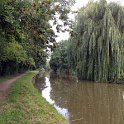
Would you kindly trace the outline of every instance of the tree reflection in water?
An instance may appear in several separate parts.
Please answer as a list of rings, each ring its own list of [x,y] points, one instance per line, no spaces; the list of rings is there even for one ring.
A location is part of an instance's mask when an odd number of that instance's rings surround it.
[[[56,75],[51,75],[51,77],[50,78],[47,74],[47,80],[49,80],[50,85],[49,96],[52,101],[54,101],[54,105],[61,114],[64,110],[68,110],[63,113],[69,118],[70,124],[124,124],[124,108],[123,104],[124,104],[123,96],[124,90],[124,86],[122,85],[113,84],[101,83],[97,83],[85,81],[79,81],[78,83],[73,81],[66,78],[61,78]],[[43,92],[45,89],[41,91]]]

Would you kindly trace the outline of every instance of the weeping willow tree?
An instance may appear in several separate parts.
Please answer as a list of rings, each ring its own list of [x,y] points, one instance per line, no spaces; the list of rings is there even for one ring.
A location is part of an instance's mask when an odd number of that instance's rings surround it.
[[[70,66],[72,70],[76,71],[78,78],[87,80],[91,80],[104,82],[111,81],[119,79],[124,71],[124,18],[124,7],[118,4],[113,2],[108,4],[105,0],[101,0],[98,2],[91,2],[87,4],[88,5],[84,7],[79,10],[79,14],[77,16],[74,26],[74,33],[73,37],[70,38],[70,41],[68,51],[69,66]]]

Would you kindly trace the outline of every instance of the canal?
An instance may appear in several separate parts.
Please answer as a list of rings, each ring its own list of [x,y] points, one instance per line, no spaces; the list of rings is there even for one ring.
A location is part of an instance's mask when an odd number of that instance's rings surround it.
[[[57,75],[48,73],[39,76],[36,80],[35,86],[38,88],[44,98],[57,109],[57,111],[61,114],[68,120],[70,124],[124,124],[124,85],[120,84],[119,84],[97,83],[88,81],[78,81],[67,78],[62,78]]]

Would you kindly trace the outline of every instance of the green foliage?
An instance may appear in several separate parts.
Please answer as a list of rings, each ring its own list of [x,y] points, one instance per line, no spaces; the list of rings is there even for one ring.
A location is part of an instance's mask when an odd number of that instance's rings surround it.
[[[57,123],[67,124],[67,121],[60,115],[58,113],[54,108],[52,105],[48,104],[38,91],[34,87],[32,83],[31,84],[32,77],[36,75],[37,72],[31,71],[33,72],[29,72],[25,75],[16,81],[12,86],[7,100],[3,102],[1,100],[0,105],[0,124],[39,124],[59,124]]]
[[[24,62],[23,63],[28,59],[27,56],[26,52],[21,45],[20,45],[16,42],[12,42],[8,43],[4,43],[5,46],[2,48],[1,49],[0,55],[1,54],[0,56],[0,60],[5,61],[16,61],[18,63]],[[0,43],[0,46],[2,46],[2,43]]]
[[[57,29],[59,32],[61,29],[61,25],[59,28],[55,14],[58,13],[63,23],[69,24],[69,19],[68,21],[67,14],[69,13],[70,5],[68,1],[64,0],[65,5],[63,5],[61,0],[60,1],[48,0],[31,0],[33,1],[25,0],[1,0],[0,5],[0,75],[3,74],[10,74],[15,72],[14,69],[17,72],[26,70],[30,68],[37,68],[41,67],[46,64],[47,51],[47,48],[52,48],[50,44],[55,44],[55,40],[56,36],[49,22],[50,21],[52,20],[58,28]],[[9,65],[13,64],[13,66]]]
[[[55,49],[54,50],[51,57],[50,63],[50,67],[55,71],[60,70],[60,71],[66,69],[68,69],[67,52],[67,47],[68,41],[62,41],[57,45],[59,46]]]
[[[79,13],[76,20],[74,28],[74,35],[70,40],[68,49],[69,65],[72,69],[72,70],[76,71],[78,78],[105,82],[109,81],[113,81],[119,78],[121,73],[124,72],[124,59],[123,61],[124,55],[124,32],[123,34],[124,28],[124,13],[124,8],[120,5],[116,3],[112,3],[106,4],[108,3],[104,0],[100,0],[99,2],[90,2],[87,6],[80,9]]]

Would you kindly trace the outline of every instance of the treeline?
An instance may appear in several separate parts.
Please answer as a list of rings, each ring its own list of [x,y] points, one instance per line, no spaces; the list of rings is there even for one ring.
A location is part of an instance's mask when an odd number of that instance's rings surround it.
[[[71,73],[74,72],[79,79],[88,80],[90,80],[102,82],[113,82],[118,80],[119,79],[124,77],[124,7],[117,3],[112,2],[108,3],[104,0],[99,0],[99,2],[90,2],[84,7],[80,9],[76,18],[75,23],[73,27],[73,31],[71,32],[71,36],[69,40],[68,39],[67,58],[68,69],[69,69]],[[54,54],[55,52],[54,51],[52,58],[53,59]],[[60,58],[63,56],[59,56]]]
[[[58,45],[54,50],[52,54],[50,62],[50,66],[55,72],[60,71],[58,72],[65,71],[67,72],[68,70],[68,59],[67,55],[68,41],[62,41],[58,43]]]
[[[66,0],[60,1],[62,0],[1,0],[0,3],[0,75],[13,74],[13,73],[22,72],[26,70],[31,69],[42,67],[46,62],[47,52],[47,48],[53,49],[55,45],[55,39],[56,35],[55,35],[49,22],[51,19],[54,24],[55,25],[58,32],[61,30],[61,26],[58,23],[55,15],[58,14],[60,19],[62,20],[64,24],[69,24],[69,19],[68,21],[67,15],[69,12],[70,2],[69,4]],[[52,45],[49,44],[52,43]]]

